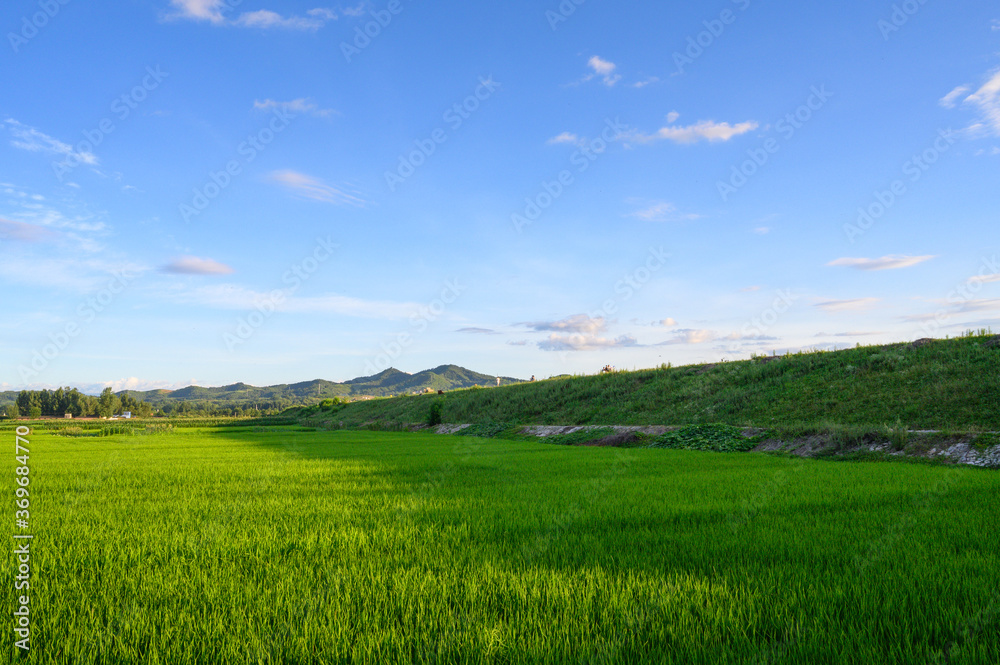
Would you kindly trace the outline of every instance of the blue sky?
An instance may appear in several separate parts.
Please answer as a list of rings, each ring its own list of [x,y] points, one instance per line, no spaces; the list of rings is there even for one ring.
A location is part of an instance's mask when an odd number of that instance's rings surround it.
[[[347,379],[393,367],[412,372],[446,363],[517,377],[736,359],[762,353],[941,337],[1000,323],[1000,9],[988,2],[847,2],[832,4],[747,0],[677,3],[578,0],[495,3],[375,1],[358,4],[216,0],[129,0],[112,4],[39,0],[4,3],[0,54],[0,275],[5,315],[0,323],[0,389],[68,385],[119,389]]]

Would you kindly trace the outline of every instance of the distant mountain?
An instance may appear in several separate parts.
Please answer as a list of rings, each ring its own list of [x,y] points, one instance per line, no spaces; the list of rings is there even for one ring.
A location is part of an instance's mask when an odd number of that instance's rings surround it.
[[[372,376],[356,378],[342,383],[320,380],[264,387],[257,387],[242,383],[212,388],[189,386],[178,390],[122,391],[119,395],[129,394],[133,398],[148,402],[157,408],[180,402],[187,402],[197,406],[209,406],[279,408],[301,404],[312,404],[335,397],[359,398],[364,397],[380,397],[431,390],[451,390],[476,386],[496,386],[496,376],[487,375],[454,365],[443,365],[438,367],[412,374],[391,368]],[[511,377],[501,377],[501,386],[524,382]]]

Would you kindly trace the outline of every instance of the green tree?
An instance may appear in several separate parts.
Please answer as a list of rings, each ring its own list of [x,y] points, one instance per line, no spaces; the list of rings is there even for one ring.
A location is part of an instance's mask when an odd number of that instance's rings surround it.
[[[99,398],[97,407],[98,413],[101,417],[109,417],[119,412],[121,404],[121,400],[114,392],[111,387],[107,387],[102,392]]]

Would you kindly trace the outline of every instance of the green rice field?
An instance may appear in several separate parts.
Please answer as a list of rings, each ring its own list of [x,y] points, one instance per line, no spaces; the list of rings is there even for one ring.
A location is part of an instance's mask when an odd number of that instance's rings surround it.
[[[217,427],[147,430],[96,438],[35,431],[30,434],[31,648],[27,655],[6,641],[5,662],[58,663],[887,663],[1000,663],[1000,473],[930,464],[807,460],[759,454],[560,446],[543,443],[408,433],[310,431],[301,427]],[[5,617],[14,626],[16,558],[3,558]],[[12,518],[16,463],[11,459],[2,480]],[[14,430],[0,431],[14,449]]]

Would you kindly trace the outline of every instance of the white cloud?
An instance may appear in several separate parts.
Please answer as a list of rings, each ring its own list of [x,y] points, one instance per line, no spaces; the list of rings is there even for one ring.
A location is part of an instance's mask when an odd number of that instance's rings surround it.
[[[593,318],[584,314],[579,314],[558,321],[544,322],[535,322],[518,324],[532,329],[537,332],[553,332],[550,336],[537,344],[538,348],[545,351],[579,351],[638,346],[636,339],[628,334],[612,339],[598,336],[607,329],[607,321],[602,317]]]
[[[546,143],[550,145],[565,144],[572,144],[579,145],[582,140],[578,135],[568,132],[564,132],[550,139]]]
[[[178,274],[207,275],[221,275],[230,274],[234,272],[232,268],[226,265],[213,260],[191,256],[183,256],[174,260],[169,264],[163,267],[163,272]]]
[[[758,235],[766,235],[768,234],[773,230],[769,227],[759,227],[754,229],[754,233]]]
[[[670,124],[674,123],[680,117],[680,113],[676,111],[671,111],[666,117],[667,123]]]
[[[11,141],[11,145],[17,148],[33,152],[42,152],[61,156],[63,161],[76,162],[93,166],[98,164],[99,160],[93,153],[84,151],[77,151],[70,145],[56,139],[32,127],[24,125],[16,120],[8,118],[3,122],[14,137]]]
[[[846,266],[868,271],[875,271],[891,269],[900,269],[914,266],[936,257],[932,255],[915,256],[889,255],[878,259],[860,258],[839,258],[827,264],[829,266]]]
[[[702,329],[682,329],[677,331],[674,337],[658,344],[656,346],[679,345],[702,344],[716,339],[717,335],[714,331]]]
[[[201,21],[206,21],[214,25],[227,25],[251,28],[269,29],[274,28],[294,30],[316,30],[324,26],[327,22],[339,18],[335,12],[327,8],[315,8],[307,11],[305,16],[283,16],[271,10],[263,9],[243,13],[233,19],[228,19],[224,14],[236,4],[229,0],[171,0],[171,4],[177,11],[167,17],[174,19],[180,18]],[[346,15],[357,15],[345,10]]]
[[[538,343],[538,348],[545,351],[584,351],[638,346],[636,339],[627,335],[612,339],[580,334],[570,335],[562,335],[552,334],[545,340]]]
[[[673,318],[669,317],[659,321],[659,325],[666,327],[673,327],[677,325],[677,321]]]
[[[756,292],[761,290],[761,286],[755,285],[753,286],[746,287],[740,289],[740,292]]]
[[[594,74],[588,75],[584,80],[589,80],[597,76],[602,77],[604,84],[608,86],[613,86],[621,79],[620,75],[615,74],[616,66],[614,63],[604,60],[595,55],[588,62],[588,66],[594,70]]]
[[[653,83],[659,82],[660,78],[653,76],[641,81],[632,84],[632,87],[637,88],[642,88]]]
[[[316,178],[290,170],[284,170],[271,172],[269,179],[286,187],[302,197],[319,201],[337,204],[347,204],[361,207],[365,206],[365,201],[340,189],[326,184]]]
[[[180,17],[198,20],[205,20],[215,24],[219,24],[224,23],[225,19],[222,13],[224,9],[230,9],[225,0],[171,0],[171,5],[178,10],[177,14],[172,15],[172,17]]]
[[[558,332],[568,332],[594,334],[605,330],[607,326],[604,317],[593,318],[585,314],[578,314],[558,321],[548,322],[535,322],[519,324],[530,328],[537,332],[553,331]]]
[[[456,330],[456,332],[472,334],[478,334],[493,335],[500,334],[495,331],[491,329],[482,328],[474,327],[467,327]]]
[[[754,121],[748,121],[731,125],[727,122],[718,123],[710,120],[702,120],[695,124],[686,126],[665,126],[653,134],[632,133],[626,137],[638,143],[650,143],[660,140],[668,140],[680,144],[690,144],[704,140],[711,143],[727,141],[735,137],[757,129],[759,125]]]
[[[1000,274],[992,274],[988,275],[984,275],[972,277],[967,280],[969,284],[974,283],[981,284],[997,282],[1000,281]]]
[[[945,108],[951,109],[957,105],[956,100],[970,91],[970,87],[963,85],[957,87],[939,100],[939,105]]]
[[[332,109],[322,109],[314,102],[310,99],[306,98],[301,98],[289,101],[282,102],[271,99],[259,100],[254,101],[254,110],[267,111],[274,109],[279,109],[292,113],[299,113],[308,114],[320,117],[328,117],[336,112]]]
[[[816,303],[816,307],[828,312],[853,311],[868,309],[880,301],[879,298],[870,297],[866,298],[838,300],[833,300]]]

